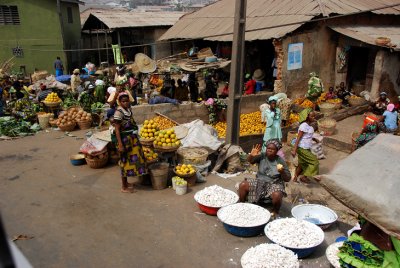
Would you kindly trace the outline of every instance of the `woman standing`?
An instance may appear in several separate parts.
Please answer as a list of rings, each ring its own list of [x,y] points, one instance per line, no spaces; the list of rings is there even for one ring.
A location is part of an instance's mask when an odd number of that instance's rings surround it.
[[[263,117],[265,121],[266,119],[266,128],[263,139],[263,143],[262,150],[261,150],[264,154],[266,151],[266,142],[271,139],[278,139],[280,142],[282,138],[281,123],[281,113],[280,109],[276,107],[277,102],[277,98],[275,96],[271,96],[268,100],[269,104],[269,108],[267,108],[263,113]]]
[[[284,182],[290,181],[291,176],[287,164],[282,158],[277,155],[277,153],[282,147],[281,143],[277,139],[273,139],[266,142],[266,153],[261,153],[261,145],[255,145],[248,157],[248,160],[251,164],[258,163],[259,167],[257,174],[256,179],[246,179],[240,183],[238,187],[240,202],[245,202],[246,200],[251,203],[258,203],[264,199],[271,198],[273,207],[272,217],[275,218],[278,216],[283,197],[286,195]]]
[[[118,97],[119,105],[115,112],[114,117],[115,136],[120,157],[119,165],[121,169],[121,173],[122,183],[121,192],[126,193],[133,193],[133,184],[128,183],[127,178],[129,176],[139,176],[145,174],[146,172],[144,155],[137,135],[138,128],[133,118],[133,114],[130,108],[130,102],[129,95],[123,91]]]
[[[314,177],[318,174],[319,170],[319,162],[317,158],[311,151],[312,143],[313,139],[314,129],[311,124],[315,119],[315,115],[311,108],[307,108],[302,111],[299,115],[299,122],[301,123],[299,127],[297,137],[292,153],[293,157],[298,156],[298,165],[294,178],[295,183],[301,173],[300,180],[304,182],[309,182],[308,177]]]

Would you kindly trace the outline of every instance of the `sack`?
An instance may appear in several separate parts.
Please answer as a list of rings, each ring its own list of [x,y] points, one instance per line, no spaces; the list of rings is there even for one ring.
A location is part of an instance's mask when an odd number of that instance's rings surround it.
[[[226,171],[226,173],[235,173],[243,170],[243,168],[241,164],[240,156],[239,152],[238,152],[231,156],[225,161],[227,166]]]

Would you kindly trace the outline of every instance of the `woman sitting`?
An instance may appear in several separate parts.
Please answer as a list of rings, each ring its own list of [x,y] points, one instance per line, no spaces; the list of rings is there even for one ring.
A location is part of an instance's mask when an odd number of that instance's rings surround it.
[[[282,158],[277,155],[277,153],[282,147],[281,143],[276,139],[273,139],[266,142],[266,153],[261,153],[261,145],[255,145],[248,157],[248,161],[252,164],[257,163],[260,165],[255,179],[246,179],[239,184],[239,192],[240,202],[245,202],[246,200],[251,203],[258,203],[267,198],[271,198],[272,200],[273,209],[272,214],[273,218],[277,218],[282,202],[282,198],[286,195],[284,182],[290,181],[291,175],[286,163]]]
[[[368,124],[363,128],[363,129],[360,135],[354,140],[354,144],[353,151],[361,147],[369,142],[375,138],[379,133],[387,131],[385,130],[385,126],[382,122],[376,121],[373,122]]]
[[[300,174],[301,174],[300,180],[304,182],[309,182],[308,177],[313,177],[317,179],[315,176],[319,173],[319,162],[317,157],[311,152],[314,130],[314,128],[310,125],[314,121],[315,115],[311,108],[307,108],[302,111],[299,115],[299,122],[301,123],[299,127],[297,137],[292,153],[293,157],[298,156],[298,166],[296,169],[296,173],[294,177],[294,181],[296,182]],[[317,143],[319,141],[314,139]]]
[[[398,125],[398,115],[397,111],[394,110],[395,106],[395,105],[391,103],[387,106],[387,110],[383,113],[385,128],[386,126],[386,132],[389,133],[393,133],[397,131]]]
[[[121,169],[122,187],[120,192],[129,193],[133,192],[133,184],[128,183],[127,178],[129,176],[139,176],[146,173],[145,160],[141,145],[140,145],[137,133],[138,128],[133,118],[133,114],[131,108],[131,102],[128,94],[122,91],[118,96],[119,105],[115,112],[114,117],[115,137],[113,138],[120,155],[119,165]]]

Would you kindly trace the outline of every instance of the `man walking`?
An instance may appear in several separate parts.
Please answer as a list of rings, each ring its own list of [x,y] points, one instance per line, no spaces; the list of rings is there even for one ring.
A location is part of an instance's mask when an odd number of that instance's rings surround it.
[[[63,75],[63,73],[64,67],[62,62],[60,58],[61,57],[57,57],[57,58],[54,63],[54,67],[56,72],[56,77]]]

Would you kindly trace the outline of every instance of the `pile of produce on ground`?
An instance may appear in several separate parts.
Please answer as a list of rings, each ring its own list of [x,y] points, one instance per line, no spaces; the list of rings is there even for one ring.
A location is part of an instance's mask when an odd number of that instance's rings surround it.
[[[173,129],[169,129],[171,130],[162,130],[155,132],[155,136],[156,138],[154,141],[154,146],[163,147],[176,147],[180,145],[180,141],[177,138],[175,133]]]
[[[243,268],[299,268],[299,262],[297,256],[291,251],[280,246],[276,244],[261,244],[247,250],[242,256],[241,260],[241,264]]]
[[[182,176],[195,174],[196,170],[192,165],[188,164],[189,165],[183,164],[181,165],[177,165],[175,169],[175,172],[176,174]]]
[[[145,120],[143,125],[141,129],[140,130],[140,135],[141,139],[146,140],[154,140],[157,130],[158,132],[158,127],[156,123],[152,120]]]
[[[157,116],[151,119],[152,120],[153,120],[156,125],[157,125],[160,130],[163,130],[171,128],[177,125],[172,121],[162,116]]]
[[[221,207],[236,203],[238,201],[238,197],[237,194],[232,191],[223,188],[217,185],[213,185],[213,186],[206,187],[202,190],[196,193],[195,198],[196,201],[201,204],[210,207]]]
[[[30,125],[32,124],[28,122],[23,120],[18,120],[13,117],[6,116],[8,117],[0,117],[0,136],[15,137],[21,136],[25,136],[33,134],[40,130],[40,126],[37,124]]]
[[[240,136],[252,135],[256,134],[260,134],[264,133],[265,129],[265,125],[266,124],[261,121],[261,111],[257,111],[252,113],[242,114],[240,116]],[[224,138],[226,135],[227,122],[219,122],[214,125],[214,127],[217,131],[220,138]]]
[[[292,248],[308,248],[316,246],[320,244],[324,238],[323,233],[321,229],[315,225],[311,223],[304,220],[298,220],[294,218],[285,218],[276,220],[268,224],[265,233],[269,239],[278,244],[285,247]],[[322,232],[315,232],[317,227]]]
[[[66,97],[63,102],[62,107],[65,109],[72,108],[70,107],[78,106],[79,104],[79,103],[75,98],[71,97]]]
[[[325,92],[323,93],[322,93],[318,99],[316,104],[319,105],[321,103],[326,101],[326,97],[327,93]]]
[[[250,227],[259,226],[267,223],[270,218],[270,215],[269,211],[259,206],[247,203],[239,203],[231,205],[225,207],[219,211],[218,216],[221,221],[227,224],[239,227]]]
[[[143,149],[144,155],[147,161],[153,161],[158,159],[158,154],[154,152],[151,148],[145,147],[143,147]]]
[[[292,113],[294,112],[290,113],[289,119],[286,123],[286,126],[289,126],[295,123],[299,122],[299,114],[297,113]]]

